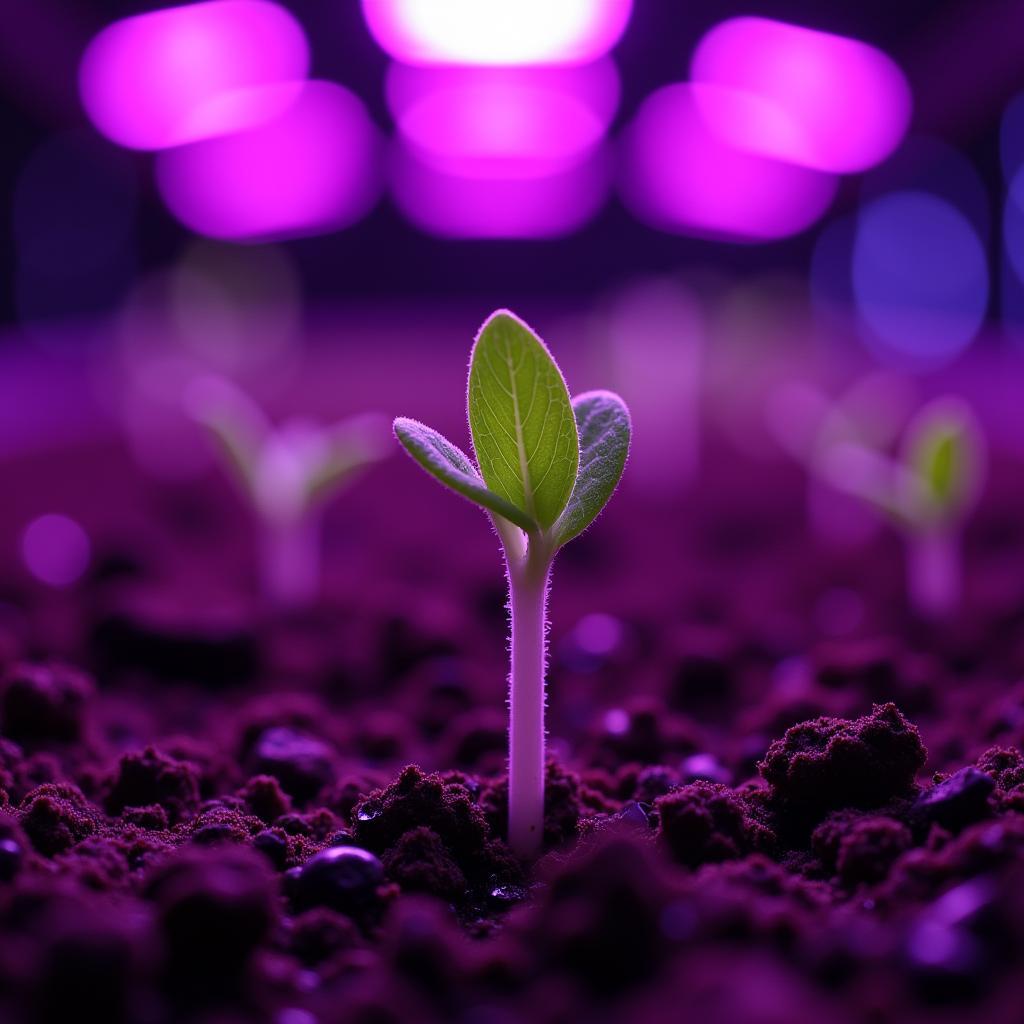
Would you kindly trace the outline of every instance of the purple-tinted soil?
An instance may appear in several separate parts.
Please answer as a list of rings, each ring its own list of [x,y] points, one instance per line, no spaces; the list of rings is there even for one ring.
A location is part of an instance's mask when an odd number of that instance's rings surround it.
[[[793,467],[748,465],[727,451],[677,501],[645,499],[627,484],[597,526],[562,554],[554,575],[546,853],[537,864],[520,864],[505,845],[503,576],[486,520],[397,460],[337,503],[328,515],[325,596],[315,609],[286,615],[261,606],[253,593],[253,533],[238,502],[219,480],[184,489],[143,484],[120,453],[83,449],[13,467],[4,529],[56,504],[83,519],[97,542],[92,574],[70,593],[34,589],[13,565],[5,571],[0,618],[0,1021],[22,1022],[453,1022],[680,1021],[757,1023],[1022,1020],[1024,988],[1024,539],[1010,466],[994,470],[993,487],[968,536],[968,596],[962,617],[937,627],[918,623],[903,605],[901,549],[890,535],[850,550],[823,545],[804,526],[804,483]]]

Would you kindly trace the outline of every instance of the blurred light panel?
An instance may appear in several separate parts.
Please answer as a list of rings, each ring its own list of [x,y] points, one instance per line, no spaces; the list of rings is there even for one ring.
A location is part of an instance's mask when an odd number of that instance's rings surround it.
[[[614,114],[618,92],[618,77],[611,62],[578,69],[506,69],[472,68],[413,69],[395,65],[395,85],[389,85],[389,99],[404,143],[424,162],[445,173],[468,177],[502,178],[539,177],[560,172],[585,159],[601,144],[608,123]]]
[[[934,195],[918,191],[902,191],[873,200],[860,211],[852,257],[853,294],[859,316],[868,330],[868,338],[882,355],[931,366],[950,360],[970,343],[981,325],[988,305],[989,277],[984,246],[968,219],[950,203]]]
[[[606,128],[617,112],[621,91],[620,75],[612,58],[602,58],[586,65],[572,66],[540,66],[527,68],[507,67],[418,67],[395,62],[389,63],[385,84],[387,104],[394,118],[398,121],[414,106],[444,86],[468,88],[481,81],[498,84],[507,83],[512,87],[526,83],[541,89],[570,93],[588,108]]]
[[[412,64],[523,65],[536,64],[583,63],[597,59],[613,47],[625,29],[631,13],[633,0],[434,0],[363,0],[362,7],[366,22],[377,43],[395,59]]]
[[[395,201],[409,220],[423,231],[440,237],[459,238],[516,239],[561,237],[580,229],[597,213],[607,198],[611,180],[610,159],[604,148],[599,149],[585,161],[557,174],[540,177],[465,177],[446,173],[424,161],[399,140],[393,153],[392,185]]]
[[[378,199],[381,182],[378,134],[359,99],[339,85],[321,81],[265,87],[264,91],[298,92],[276,117],[247,130],[167,150],[157,156],[157,183],[167,206],[181,222],[199,234],[232,241],[255,241],[327,232],[346,227],[363,217]]]
[[[35,519],[27,526],[22,536],[21,550],[25,566],[37,580],[55,588],[62,588],[72,585],[83,575],[90,561],[91,548],[88,536],[80,525],[69,517],[58,514],[46,514]]]
[[[737,149],[710,129],[701,111],[701,94],[723,91],[714,87],[678,84],[659,89],[645,101],[626,133],[620,183],[623,199],[638,218],[668,232],[750,242],[763,242],[796,234],[814,223],[828,208],[837,186],[831,175]]]
[[[116,22],[97,35],[86,49],[79,72],[80,93],[86,111],[97,128],[112,141],[129,148],[147,150],[167,148],[249,127],[275,114],[288,99],[286,92],[253,92],[253,87],[306,78],[309,66],[308,44],[301,26],[287,10],[266,0],[214,0],[152,12]]]
[[[859,172],[880,162],[896,148],[906,131],[911,112],[911,94],[905,76],[891,59],[870,45],[851,39],[764,18],[744,17],[727,20],[711,30],[698,45],[691,67],[692,80],[721,88],[698,93],[701,110],[716,132],[736,147],[832,173]]]
[[[422,160],[442,172],[467,177],[512,179],[549,176],[584,160],[603,140],[606,123],[576,91],[530,80],[531,71],[499,72],[496,79],[488,69],[456,74],[454,80],[446,81],[447,71],[436,72],[441,78],[436,87],[408,105],[397,121],[403,140]]]

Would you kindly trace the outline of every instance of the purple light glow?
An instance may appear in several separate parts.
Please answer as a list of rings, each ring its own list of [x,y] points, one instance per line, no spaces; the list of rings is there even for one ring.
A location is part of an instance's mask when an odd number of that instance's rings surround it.
[[[624,632],[622,623],[614,617],[604,613],[591,613],[580,620],[573,633],[577,646],[585,653],[595,656],[608,656],[623,642]]]
[[[295,98],[276,118],[244,131],[187,145],[159,154],[156,165],[158,186],[165,201],[176,217],[195,232],[216,238],[239,241],[301,236],[344,228],[364,216],[378,199],[380,187],[378,134],[361,103],[353,94],[333,83],[314,81],[297,86],[293,83],[267,87],[264,91],[298,90]]]
[[[395,59],[412,64],[517,65],[586,63],[605,54],[615,45],[629,21],[633,0],[516,0],[515,4],[504,0],[363,0],[362,7],[366,22],[377,43]]]
[[[988,189],[969,158],[942,140],[926,136],[914,136],[906,139],[895,155],[863,178],[861,189],[862,202],[895,192],[913,191],[930,193],[949,203],[965,216],[985,242],[990,237],[992,228],[991,200]]]
[[[494,82],[529,83],[540,87],[570,92],[588,106],[595,116],[607,127],[617,111],[621,92],[620,75],[612,58],[603,58],[587,65],[577,66],[543,66],[527,68],[419,67],[393,62],[388,66],[385,84],[388,107],[396,120],[401,119],[409,108],[435,91],[439,84],[469,87],[482,79]]]
[[[1003,173],[1007,181],[1011,180],[1024,164],[1024,94],[1019,94],[1008,104],[1001,119],[1000,136],[1000,154]]]
[[[822,171],[842,173],[861,171],[880,162],[896,148],[906,131],[911,111],[911,95],[905,76],[891,59],[870,45],[851,39],[764,18],[743,17],[727,20],[711,30],[698,45],[691,67],[693,81],[721,88],[697,93],[701,111],[721,138],[736,147]]]
[[[830,175],[735,149],[709,129],[700,111],[699,95],[714,91],[713,87],[678,84],[659,89],[644,102],[626,135],[623,174],[621,180],[623,197],[637,217],[665,231],[691,235],[719,237],[735,241],[761,242],[797,234],[818,219],[829,206],[836,189],[835,179]]]
[[[613,385],[630,406],[636,438],[630,452],[631,479],[648,489],[669,491],[680,486],[695,470],[698,458],[700,427],[700,379],[702,355],[707,332],[703,310],[696,295],[678,280],[660,278],[633,282],[614,296],[603,319],[606,325]],[[669,452],[651,439],[673,437],[673,443]]]
[[[1012,269],[1018,280],[1024,281],[1024,166],[1012,178],[1007,192],[1003,220],[1003,235],[1005,251]]]
[[[80,578],[88,566],[90,558],[90,544],[87,534],[77,522],[63,515],[47,514],[34,519],[26,528],[22,537],[22,556],[27,569],[38,580],[52,587],[61,588],[69,586]]]
[[[304,79],[309,67],[308,45],[301,27],[288,11],[266,0],[213,0],[136,16],[112,24],[95,37],[86,50],[79,71],[79,87],[84,108],[97,128],[111,140],[130,149],[152,150],[166,148],[250,127],[277,113],[288,97],[282,92],[254,92],[255,87]]]
[[[442,237],[508,239],[561,237],[579,229],[597,212],[607,198],[611,176],[608,156],[603,147],[596,150],[589,159],[560,173],[542,177],[476,178],[447,174],[421,160],[400,142],[395,149],[392,167],[393,197],[408,219],[425,232]]]
[[[904,191],[884,196],[865,206],[860,213],[852,257],[853,294],[862,321],[868,329],[868,341],[877,344],[880,354],[932,365],[952,359],[971,341],[980,327],[988,305],[989,281],[985,251],[976,231],[960,211],[944,200],[926,192]]]
[[[442,172],[468,178],[497,178],[542,177],[563,171],[587,158],[600,144],[618,100],[618,79],[613,65],[608,61],[587,68],[555,69],[496,69],[482,68],[408,69],[396,64],[389,76],[388,97],[405,143],[421,161]]]

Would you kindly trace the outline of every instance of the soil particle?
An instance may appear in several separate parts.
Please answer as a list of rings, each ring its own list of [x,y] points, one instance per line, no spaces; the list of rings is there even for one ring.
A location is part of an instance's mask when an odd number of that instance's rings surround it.
[[[658,837],[678,863],[694,869],[704,863],[734,859],[758,849],[766,849],[774,844],[772,831],[754,817],[749,805],[731,789],[721,784],[699,781],[679,788],[655,801],[654,807],[659,820]]]
[[[7,672],[0,686],[0,731],[12,740],[27,746],[43,741],[70,743],[82,737],[84,730],[84,711],[95,689],[91,678],[67,665],[22,663]]]
[[[854,720],[826,717],[803,722],[788,729],[783,738],[771,744],[759,768],[777,798],[818,813],[850,807],[874,808],[910,792],[927,755],[917,730],[892,703],[874,706],[870,714]]]

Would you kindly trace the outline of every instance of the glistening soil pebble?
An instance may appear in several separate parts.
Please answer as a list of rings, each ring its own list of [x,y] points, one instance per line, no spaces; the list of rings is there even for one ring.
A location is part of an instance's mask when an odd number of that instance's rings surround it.
[[[369,494],[356,496],[328,522],[328,581],[323,602],[301,613],[268,612],[254,596],[241,513],[218,484],[187,494],[209,524],[205,533],[173,512],[184,495],[164,495],[152,513],[152,539],[117,552],[118,520],[94,522],[98,558],[92,575],[71,592],[41,593],[10,570],[0,609],[0,1020],[17,1024],[99,1020],[107,1024],[343,1024],[679,1021],[756,1024],[966,1021],[1020,1022],[1024,985],[1024,537],[996,490],[968,534],[969,600],[962,616],[938,628],[917,622],[904,608],[899,546],[883,535],[864,548],[832,548],[807,534],[798,475],[736,465],[732,456],[711,463],[700,490],[677,502],[645,502],[626,489],[604,519],[556,564],[553,594],[546,852],[536,864],[521,864],[505,846],[504,711],[505,651],[500,566],[485,520],[423,486],[416,527],[383,518]],[[443,564],[423,548],[455,530],[465,544]],[[366,552],[332,547],[358,530]]]

